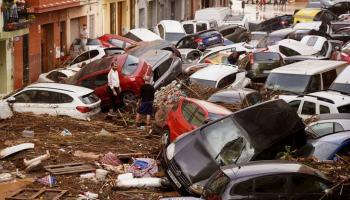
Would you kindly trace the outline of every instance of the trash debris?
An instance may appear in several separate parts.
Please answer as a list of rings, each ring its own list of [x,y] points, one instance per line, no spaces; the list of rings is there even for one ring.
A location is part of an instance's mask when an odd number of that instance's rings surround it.
[[[46,176],[41,178],[36,181],[46,186],[53,187],[57,182],[56,178],[54,176],[48,175]]]
[[[105,181],[106,177],[108,173],[108,171],[103,169],[96,169],[96,179],[99,181]]]
[[[43,199],[48,199],[43,197],[50,197],[50,199],[54,199],[58,200],[68,192],[67,190],[49,189],[37,189],[27,188],[24,188],[20,189],[9,197],[6,197],[6,200],[32,200]]]
[[[177,102],[180,96],[184,96],[185,94],[182,90],[181,92],[180,87],[178,87],[178,83],[175,79],[174,81],[167,85],[163,87],[159,90],[155,92],[155,95],[154,104],[158,107],[170,104]]]
[[[112,134],[103,128],[101,130],[97,135],[98,136],[112,136]]]
[[[98,194],[90,192],[85,192],[82,194],[80,194],[78,199],[76,200],[97,200],[98,198]]]
[[[135,177],[149,177],[154,176],[154,174],[158,172],[158,167],[156,162],[154,159],[146,158],[138,158],[134,160],[133,164],[129,167],[128,172],[132,173]]]
[[[133,173],[127,173],[125,174],[119,175],[116,181],[116,187],[124,188],[137,187],[137,188],[144,187],[161,187],[163,182],[162,178],[154,178],[150,177],[144,178],[134,178],[132,174]]]
[[[24,143],[22,144],[17,145],[10,147],[8,147],[0,151],[0,159],[7,157],[11,155],[19,152],[25,150],[29,149],[33,149],[34,148],[34,144],[32,143]]]
[[[5,103],[0,103],[0,111],[1,109],[0,115],[0,119],[7,119],[12,117],[13,115],[13,113],[11,107],[10,108],[9,104]]]
[[[84,173],[86,174],[81,174],[80,177],[80,179],[87,179],[91,180],[95,182],[97,182],[96,175],[95,173]]]
[[[72,133],[68,130],[64,128],[62,132],[59,134],[62,136],[72,136]]]
[[[109,152],[103,156],[100,160],[100,161],[103,165],[107,165],[118,166],[122,164],[122,163],[115,154],[111,153],[113,152]]]
[[[30,160],[28,160],[24,159],[24,162],[25,166],[29,166],[34,163],[38,161],[42,162],[44,160],[48,160],[46,159],[50,158],[50,154],[48,150],[47,149],[46,154],[39,156]]]
[[[91,159],[95,160],[99,158],[100,156],[101,155],[90,152],[85,152],[78,150],[79,151],[75,151],[73,155],[77,157]]]
[[[7,173],[3,173],[1,174],[0,175],[0,182],[5,182],[13,180],[15,178],[11,175],[13,174]]]
[[[30,138],[34,137],[34,132],[32,129],[31,131],[29,127],[26,128],[26,129],[22,131],[22,136],[25,137]]]

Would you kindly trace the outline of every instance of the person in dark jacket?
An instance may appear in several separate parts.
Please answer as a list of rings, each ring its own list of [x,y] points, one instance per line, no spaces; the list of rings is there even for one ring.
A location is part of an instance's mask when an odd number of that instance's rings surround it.
[[[139,107],[137,111],[136,120],[136,126],[139,126],[140,124],[140,119],[141,115],[146,115],[147,120],[146,123],[147,126],[150,126],[151,116],[153,112],[153,104],[155,91],[154,87],[150,84],[150,77],[148,76],[144,77],[145,83],[141,88],[140,95],[140,100]]]

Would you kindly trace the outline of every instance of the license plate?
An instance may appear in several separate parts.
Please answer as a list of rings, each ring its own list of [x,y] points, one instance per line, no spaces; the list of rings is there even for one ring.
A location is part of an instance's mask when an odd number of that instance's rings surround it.
[[[182,185],[181,184],[176,178],[173,173],[169,170],[167,171],[170,177],[175,184],[178,188],[181,188]]]

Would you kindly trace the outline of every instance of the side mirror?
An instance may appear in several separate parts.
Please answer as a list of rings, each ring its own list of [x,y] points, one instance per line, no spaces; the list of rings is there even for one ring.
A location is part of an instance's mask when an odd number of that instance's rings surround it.
[[[9,97],[7,100],[8,103],[15,103],[16,102],[16,98],[14,97]]]

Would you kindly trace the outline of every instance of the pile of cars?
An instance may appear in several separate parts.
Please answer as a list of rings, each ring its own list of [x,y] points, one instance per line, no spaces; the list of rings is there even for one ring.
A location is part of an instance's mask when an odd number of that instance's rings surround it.
[[[144,83],[144,77],[151,76],[153,85],[157,90],[180,78],[179,87],[195,85],[216,90],[208,99],[198,99],[182,96],[167,112],[165,122],[161,128],[162,156],[161,162],[167,177],[175,189],[185,195],[200,196],[205,199],[321,199],[349,199],[349,192],[330,191],[334,185],[318,171],[298,163],[276,161],[280,154],[286,150],[286,146],[297,155],[305,157],[313,156],[321,160],[336,160],[339,155],[348,155],[350,148],[350,50],[350,35],[346,35],[350,29],[350,22],[343,15],[346,11],[333,9],[336,5],[325,8],[307,8],[296,11],[294,15],[283,15],[258,23],[253,23],[243,14],[232,14],[229,8],[208,8],[197,11],[194,19],[186,21],[163,20],[152,30],[139,28],[131,30],[123,36],[108,34],[92,40],[88,50],[75,56],[58,69],[40,75],[38,82],[3,98],[0,106],[19,112],[33,112],[37,114],[64,115],[86,120],[110,104],[107,82],[107,75],[113,64],[117,62],[121,88],[117,103],[128,103],[136,100]],[[315,115],[320,115],[318,121],[305,126],[303,121]],[[267,100],[262,91],[272,91],[279,94]],[[233,112],[222,105],[238,105],[238,110]],[[256,84],[264,88],[258,91]]]

